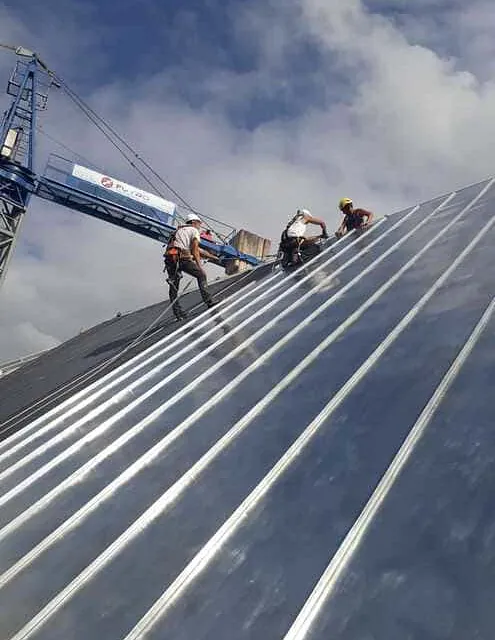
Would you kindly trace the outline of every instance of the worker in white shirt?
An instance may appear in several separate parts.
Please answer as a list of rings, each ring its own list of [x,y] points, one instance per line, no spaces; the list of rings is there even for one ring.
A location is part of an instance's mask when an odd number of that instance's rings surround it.
[[[177,320],[185,319],[187,315],[182,309],[177,299],[180,279],[183,272],[196,278],[201,296],[206,306],[212,307],[214,303],[208,290],[206,273],[201,263],[201,257],[214,259],[216,257],[199,248],[201,220],[196,214],[189,214],[186,218],[185,225],[179,226],[175,233],[171,236],[164,254],[169,286],[169,297],[172,304],[173,312]]]
[[[298,209],[296,213],[287,225],[281,236],[280,249],[284,256],[283,263],[288,264],[297,264],[300,262],[299,257],[299,252],[309,245],[313,244],[320,238],[328,238],[326,226],[324,221],[311,215],[310,211],[306,209]],[[317,225],[321,227],[322,231],[321,235],[313,237],[306,237],[305,233],[308,224]]]

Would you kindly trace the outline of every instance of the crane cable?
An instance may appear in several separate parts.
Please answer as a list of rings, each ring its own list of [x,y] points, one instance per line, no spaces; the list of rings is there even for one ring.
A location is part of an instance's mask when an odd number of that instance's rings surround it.
[[[106,123],[81,101],[76,94],[71,91],[58,77],[57,80],[70,98],[83,112],[88,118],[100,131],[107,139],[120,153],[127,161],[152,188],[156,193],[162,197],[165,197],[163,195],[157,187],[149,178],[133,161],[127,154],[125,150],[111,137],[105,129]]]
[[[132,152],[132,148],[90,107],[69,88],[67,84],[42,62],[36,53],[21,47],[0,43],[0,47],[14,52],[21,57],[25,56],[34,58],[36,61],[59,88],[63,88],[66,93],[93,123],[141,176],[158,194],[163,197],[159,190],[139,168],[132,161],[126,154],[124,150],[108,135],[104,128],[105,127]],[[62,143],[55,141],[62,146],[66,146]],[[138,155],[134,153],[137,158],[140,159]],[[48,138],[49,136],[45,133]]]
[[[83,161],[87,165],[101,172],[101,173],[105,173],[104,169],[95,164],[95,163],[84,156],[77,152],[72,148],[54,136],[50,133],[48,133],[45,127],[37,123],[36,129],[39,133],[52,142],[60,147],[73,156]],[[217,232],[215,232],[218,237],[227,245],[226,239]],[[178,208],[183,209],[182,205],[178,205]]]
[[[196,209],[175,189],[140,155],[131,146],[117,131],[100,116],[81,98],[67,84],[64,80],[52,73],[53,77],[69,97],[95,125],[127,161],[152,188],[159,196],[164,197],[160,190],[136,164],[133,158],[139,162],[169,190],[182,204],[183,208],[209,221],[228,226],[211,216],[201,213]],[[215,229],[215,234],[226,244],[226,237]],[[127,150],[125,151],[122,146]]]
[[[84,156],[80,154],[70,147],[47,132],[45,128],[41,124],[36,124],[36,130],[42,135],[52,142],[58,145],[73,156],[81,160],[86,164],[90,166],[103,172],[101,168],[96,166],[93,162],[89,160]]]
[[[153,175],[173,194],[183,203],[177,208],[183,208],[205,219],[230,228],[232,230],[236,230],[231,225],[227,225],[214,217],[202,214],[198,211],[176,190],[159,174],[153,168],[143,157],[139,155],[123,137],[99,115],[81,98],[69,87],[67,83],[45,64],[36,53],[23,47],[0,43],[0,47],[14,52],[21,57],[27,57],[35,60],[51,79],[53,84],[58,88],[62,88],[69,97],[83,112],[88,118],[101,132],[113,146],[117,149],[130,165],[157,194],[164,197],[160,190],[126,153],[115,139],[139,162]],[[224,244],[228,244],[228,238],[212,227],[214,233]]]

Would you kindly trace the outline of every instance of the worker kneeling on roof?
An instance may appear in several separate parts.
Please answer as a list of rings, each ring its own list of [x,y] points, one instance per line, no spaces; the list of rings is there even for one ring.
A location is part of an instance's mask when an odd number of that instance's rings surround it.
[[[359,229],[368,226],[373,221],[373,213],[364,209],[358,208],[354,209],[352,200],[348,198],[342,198],[339,203],[339,209],[344,214],[344,218],[341,224],[335,233],[336,237],[342,237],[348,232],[354,229]]]
[[[305,250],[310,252],[313,245],[318,250],[315,243],[321,238],[328,238],[325,222],[318,218],[313,217],[308,209],[298,209],[296,213],[289,222],[281,237],[280,250],[283,255],[282,262],[282,266],[295,265],[305,262],[301,255]],[[317,225],[321,227],[322,231],[321,235],[312,237],[305,237],[306,228],[308,224]]]
[[[185,319],[187,315],[182,309],[177,299],[180,279],[183,272],[196,278],[201,296],[205,304],[209,307],[215,305],[207,288],[207,277],[201,263],[201,257],[208,258],[216,257],[199,248],[201,220],[196,214],[189,214],[186,218],[186,224],[178,228],[169,240],[165,253],[165,265],[168,276],[170,302],[173,304],[173,312],[177,320]]]

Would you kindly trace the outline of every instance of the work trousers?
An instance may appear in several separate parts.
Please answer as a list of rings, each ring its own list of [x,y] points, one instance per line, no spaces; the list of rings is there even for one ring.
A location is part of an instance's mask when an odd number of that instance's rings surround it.
[[[312,257],[318,253],[317,245],[314,240],[301,237],[289,237],[285,243],[283,243],[282,248],[284,255],[282,262],[282,266],[291,264],[296,265],[305,261],[305,253],[308,252],[313,255],[308,256]]]
[[[166,267],[168,276],[169,288],[169,297],[170,301],[173,305],[173,311],[176,317],[182,317],[184,313],[180,305],[180,301],[177,300],[181,274],[182,272],[192,276],[197,279],[199,291],[204,302],[208,307],[212,306],[213,302],[208,290],[206,275],[193,259],[183,259],[176,261],[166,260]]]

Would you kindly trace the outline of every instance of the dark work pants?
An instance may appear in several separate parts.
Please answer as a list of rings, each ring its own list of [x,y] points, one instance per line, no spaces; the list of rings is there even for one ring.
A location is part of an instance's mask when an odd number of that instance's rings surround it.
[[[166,261],[166,267],[168,276],[169,288],[169,298],[171,303],[173,303],[173,311],[177,318],[183,315],[183,311],[177,298],[180,280],[180,271],[196,278],[201,296],[205,304],[209,307],[213,304],[210,294],[207,287],[207,279],[205,273],[197,264],[193,259],[180,259],[178,262]]]
[[[296,266],[302,260],[304,263],[305,259],[305,250],[310,253],[309,257],[312,257],[319,252],[316,244],[314,240],[309,240],[303,237],[290,237],[283,247],[283,251],[285,255],[285,260],[282,261],[287,265],[291,264]],[[312,252],[312,247],[314,247],[314,251]]]

